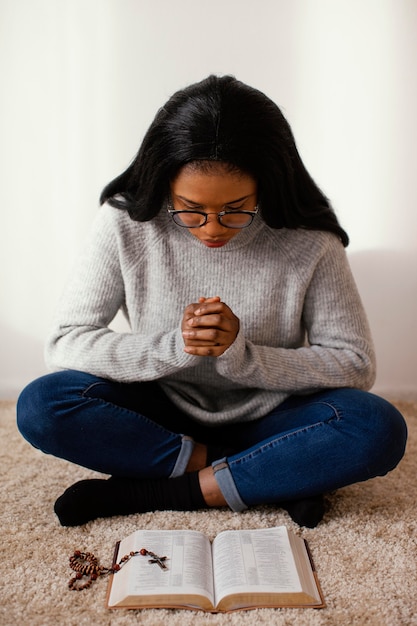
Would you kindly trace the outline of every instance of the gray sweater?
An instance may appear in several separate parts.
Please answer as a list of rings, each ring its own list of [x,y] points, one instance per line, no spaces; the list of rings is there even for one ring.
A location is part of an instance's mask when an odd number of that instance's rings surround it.
[[[54,327],[46,347],[47,364],[53,369],[76,369],[113,380],[125,382],[157,380],[174,403],[198,421],[214,424],[252,420],[264,415],[292,394],[305,394],[327,388],[350,387],[370,389],[375,375],[374,353],[367,321],[342,244],[334,234],[304,230],[270,229],[258,216],[250,227],[241,231],[223,248],[207,248],[187,230],[174,225],[163,209],[154,220],[143,223],[133,222],[126,212],[105,205],[99,211],[90,237],[61,300]],[[219,295],[240,320],[240,332],[231,347],[220,357],[199,357],[186,354],[181,333],[181,321],[185,307],[199,298]],[[131,332],[116,332],[108,327],[120,308],[129,321]]]

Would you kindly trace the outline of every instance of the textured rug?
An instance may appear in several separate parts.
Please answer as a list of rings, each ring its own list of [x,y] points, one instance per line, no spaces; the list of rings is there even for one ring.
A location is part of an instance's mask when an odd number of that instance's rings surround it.
[[[61,528],[53,512],[53,503],[63,490],[75,481],[95,474],[40,453],[30,447],[18,434],[15,424],[15,403],[0,402],[1,492],[0,625],[7,626],[17,624],[25,626],[113,626],[133,624],[179,626],[272,624],[306,626],[328,625],[410,626],[417,623],[415,607],[417,594],[417,402],[394,401],[408,421],[409,441],[406,455],[396,470],[389,475],[343,489],[327,497],[328,508],[324,521],[315,529],[298,528],[283,510],[266,507],[238,514],[227,511],[181,512],[161,512],[97,520],[79,528]],[[106,580],[101,578],[88,590],[77,592],[68,590],[67,583],[72,573],[68,566],[68,558],[75,549],[94,552],[104,565],[111,561],[115,542],[138,528],[199,529],[212,538],[223,529],[263,528],[283,524],[305,537],[309,542],[327,604],[326,609],[263,609],[224,615],[168,610],[124,610],[110,611],[105,608]]]

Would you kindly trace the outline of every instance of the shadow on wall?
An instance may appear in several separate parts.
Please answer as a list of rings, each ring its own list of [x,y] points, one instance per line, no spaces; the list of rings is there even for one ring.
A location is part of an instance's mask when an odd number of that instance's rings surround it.
[[[43,351],[43,344],[41,340],[17,331],[1,323],[0,328],[1,355],[0,358],[0,399],[11,400],[15,400],[23,387],[35,378],[44,374],[47,372],[44,362]]]
[[[377,377],[375,388],[378,392],[417,392],[417,334],[416,330],[417,310],[417,252],[407,251],[376,250],[353,253],[348,257],[367,312],[375,343],[377,359]]]

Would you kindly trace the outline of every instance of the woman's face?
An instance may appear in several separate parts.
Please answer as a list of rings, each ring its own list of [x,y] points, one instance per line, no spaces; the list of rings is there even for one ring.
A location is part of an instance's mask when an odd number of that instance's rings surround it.
[[[212,248],[225,246],[231,239],[239,235],[240,230],[226,227],[218,222],[217,215],[222,211],[253,211],[257,203],[257,181],[248,174],[235,171],[229,172],[225,166],[220,163],[214,165],[207,169],[201,169],[192,164],[184,166],[170,185],[172,205],[175,210],[188,211],[200,211],[209,214],[205,225],[197,228],[191,228],[189,231],[206,246]]]

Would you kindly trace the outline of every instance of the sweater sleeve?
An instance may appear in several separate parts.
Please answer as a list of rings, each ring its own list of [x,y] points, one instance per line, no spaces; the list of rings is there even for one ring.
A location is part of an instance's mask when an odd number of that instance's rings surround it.
[[[104,207],[94,225],[84,252],[76,265],[58,306],[53,327],[45,347],[45,360],[49,369],[75,369],[122,382],[156,380],[197,364],[198,357],[187,355],[183,349],[183,341],[180,327],[164,331],[146,332],[116,332],[108,327],[118,311],[124,308],[125,294],[118,247],[124,235],[116,230],[110,211]]]
[[[245,338],[245,328],[241,330],[234,343],[217,361],[217,371],[223,376],[248,387],[294,393],[311,393],[320,389],[347,387],[369,389],[375,380],[375,358],[373,345],[367,320],[356,285],[349,266],[345,251],[338,240],[331,238],[328,246],[318,262],[306,288],[303,309],[303,323],[306,335],[305,345],[296,348],[272,347],[255,344]]]

